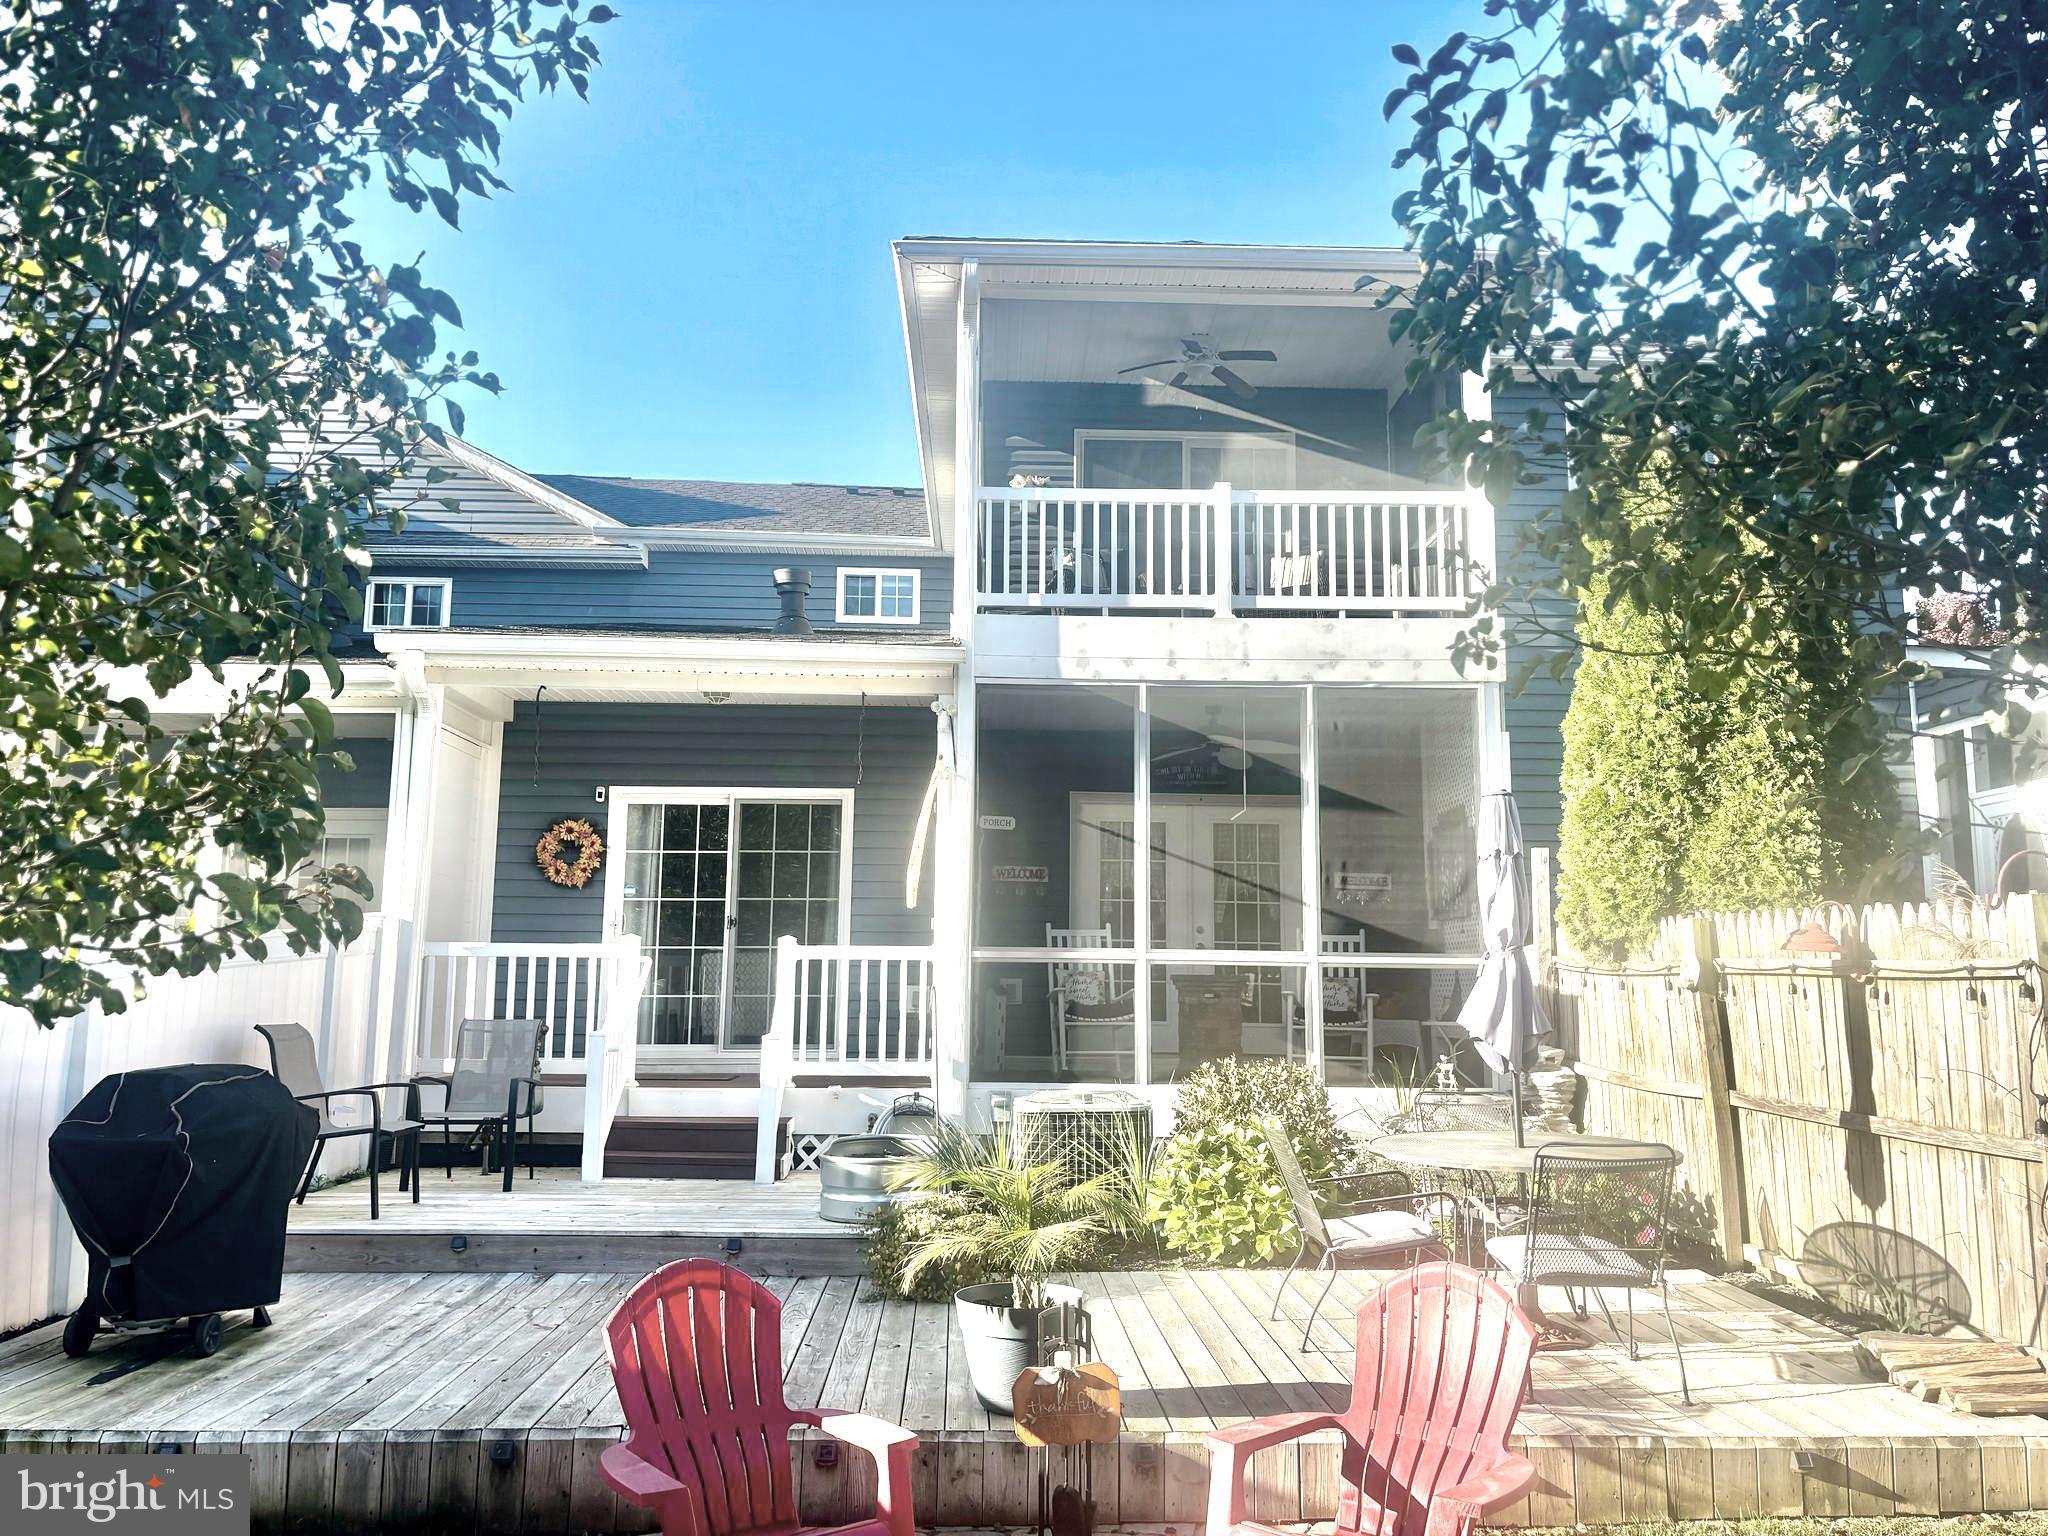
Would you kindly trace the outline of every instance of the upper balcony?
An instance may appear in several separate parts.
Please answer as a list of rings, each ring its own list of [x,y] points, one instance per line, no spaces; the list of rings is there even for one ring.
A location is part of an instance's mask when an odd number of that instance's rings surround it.
[[[1238,490],[1223,482],[1201,492],[1167,489],[982,488],[977,499],[976,603],[982,611],[1141,612],[1174,614],[1409,615],[1463,613],[1479,593],[1473,523],[1491,516],[1483,497],[1465,490],[1425,489],[1370,491]]]

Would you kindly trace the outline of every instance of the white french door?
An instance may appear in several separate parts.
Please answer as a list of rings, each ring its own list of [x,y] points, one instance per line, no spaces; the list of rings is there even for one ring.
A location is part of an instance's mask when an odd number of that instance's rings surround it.
[[[612,789],[605,917],[606,935],[635,937],[653,961],[640,1008],[639,1041],[642,1057],[656,1059],[754,1051],[770,1022],[776,941],[786,935],[814,944],[845,944],[850,921],[852,795],[839,791]]]
[[[1292,870],[1299,864],[1300,822],[1298,803],[1290,797],[1153,796],[1149,941],[1154,950],[1298,951],[1302,946],[1302,905]],[[1110,928],[1112,946],[1133,945],[1134,845],[1130,797],[1075,796],[1072,816],[1073,926],[1084,929]]]

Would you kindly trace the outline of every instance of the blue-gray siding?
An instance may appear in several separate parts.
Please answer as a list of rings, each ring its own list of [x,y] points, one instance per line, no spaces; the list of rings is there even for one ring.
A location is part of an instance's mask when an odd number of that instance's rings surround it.
[[[1570,674],[1553,680],[1545,670],[1531,677],[1520,691],[1508,694],[1505,712],[1510,744],[1510,775],[1529,842],[1555,848],[1561,811],[1562,722],[1570,699]],[[1557,506],[1568,483],[1562,453],[1533,462],[1538,480],[1514,489],[1507,510],[1497,515],[1496,552],[1503,562],[1516,562],[1518,548],[1531,524]],[[1562,422],[1543,394],[1532,384],[1494,399],[1495,420],[1521,422],[1531,408],[1546,408],[1554,433]],[[1551,628],[1568,625],[1574,615],[1571,605],[1554,599],[1541,603],[1542,617]],[[1510,676],[1516,675],[1531,648],[1512,646],[1508,658]],[[1528,556],[1509,568],[1526,573]]]
[[[853,790],[852,936],[855,943],[916,944],[931,940],[928,868],[919,909],[904,908],[904,873],[916,817],[933,765],[936,739],[934,714],[923,705],[882,707],[582,704],[545,705],[539,713],[539,770],[535,771],[535,711],[524,702],[504,731],[492,936],[500,942],[593,941],[601,938],[605,874],[578,891],[553,885],[540,874],[533,857],[534,843],[552,822],[571,815],[594,819],[602,828],[607,809],[593,800],[598,786]]]
[[[801,566],[813,574],[807,612],[814,623],[830,628],[836,612],[837,574],[841,565],[863,568],[915,568],[921,572],[921,628],[944,629],[950,621],[951,561],[940,558],[865,557],[803,558],[785,554],[714,551],[655,551],[646,570],[551,568],[511,565],[443,569],[409,563],[389,574],[411,578],[447,577],[453,581],[450,621],[457,627],[673,627],[681,629],[767,629],[780,611],[771,573],[782,566]]]

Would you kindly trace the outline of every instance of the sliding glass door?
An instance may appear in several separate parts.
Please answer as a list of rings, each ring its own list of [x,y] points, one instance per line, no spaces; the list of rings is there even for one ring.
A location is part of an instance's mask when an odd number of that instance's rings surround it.
[[[771,1021],[775,944],[784,934],[810,944],[844,942],[850,803],[845,795],[708,794],[678,790],[617,790],[613,791],[612,856],[608,864],[606,932],[636,937],[653,961],[640,1010],[640,1045],[650,1058],[753,1050]]]

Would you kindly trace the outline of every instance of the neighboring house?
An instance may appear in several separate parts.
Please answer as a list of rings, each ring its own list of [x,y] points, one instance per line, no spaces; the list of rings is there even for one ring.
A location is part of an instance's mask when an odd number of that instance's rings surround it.
[[[1424,473],[1413,432],[1452,401],[1520,420],[1530,400],[1489,400],[1478,378],[1409,378],[1370,281],[1413,272],[1396,251],[905,239],[895,246],[924,488],[744,484],[527,473],[457,441],[404,533],[376,541],[365,632],[351,640],[339,713],[358,771],[331,783],[333,849],[377,873],[380,909],[414,939],[395,1006],[411,1061],[444,1059],[454,1022],[483,1010],[549,1021],[547,1129],[614,1143],[614,1169],[676,1167],[707,1119],[786,1121],[794,1157],[919,1083],[980,1124],[1008,1097],[1054,1083],[1127,1086],[1161,1101],[1195,1061],[1234,1052],[1318,1061],[1340,1093],[1431,1068],[1481,951],[1473,882],[1479,795],[1515,787],[1532,843],[1554,841],[1562,688],[1506,696],[1500,674],[1451,661],[1483,571],[1512,540],[1480,494]],[[605,834],[602,866],[581,889],[552,883],[536,865],[535,841],[573,817]],[[1514,520],[1555,498],[1562,471],[1515,493]],[[618,1010],[635,947],[651,961],[639,999]]]
[[[2048,859],[2020,855],[2048,851],[2048,724],[2038,692],[2021,700],[2029,712],[2026,726],[2015,737],[1993,727],[2001,696],[1988,689],[1985,663],[1962,650],[1928,645],[1915,654],[1937,670],[1934,680],[1915,686],[1909,700],[1912,727],[1911,790],[1920,829],[1932,835],[1922,863],[1929,889],[1937,887],[1944,871],[1959,877],[1980,895],[2048,889]]]

